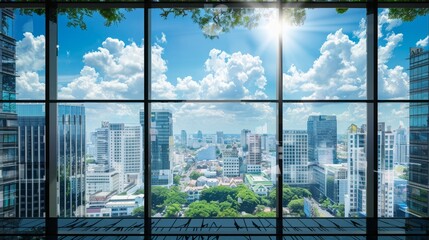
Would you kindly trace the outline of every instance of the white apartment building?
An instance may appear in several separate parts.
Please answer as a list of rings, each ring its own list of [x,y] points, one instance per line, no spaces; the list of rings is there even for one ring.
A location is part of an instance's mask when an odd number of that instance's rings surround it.
[[[225,149],[222,154],[223,160],[223,175],[226,177],[236,177],[240,175],[239,170],[240,166],[239,165],[239,161],[238,150],[235,146],[231,149]]]

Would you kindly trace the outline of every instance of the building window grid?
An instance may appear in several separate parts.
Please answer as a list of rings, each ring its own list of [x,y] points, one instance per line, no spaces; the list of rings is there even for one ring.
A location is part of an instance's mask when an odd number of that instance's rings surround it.
[[[275,2],[261,2],[257,3],[241,2],[227,3],[229,2],[217,2],[207,6],[214,7],[218,4],[222,4],[233,7],[265,7],[276,8],[279,12],[278,16],[280,19],[282,15],[280,10],[286,7],[305,8],[366,8],[367,13],[378,13],[378,8],[392,8],[401,7],[410,8],[429,7],[429,3],[425,3],[419,2],[418,4],[411,2],[377,2],[377,0],[369,0],[365,2],[321,2],[287,3],[278,0]],[[207,7],[206,3],[186,2],[188,3],[172,2],[167,3],[151,2],[102,2],[98,3],[94,2],[63,2],[48,1],[44,2],[2,2],[0,7],[5,8],[45,8],[47,15],[52,14],[57,8],[64,7],[126,7],[145,8],[145,14],[150,13],[149,8],[170,7]],[[55,104],[60,102],[64,103],[107,102],[111,103],[120,102],[134,102],[143,103],[149,107],[150,103],[163,102],[167,102],[170,100],[155,101],[157,100],[151,100],[149,94],[144,94],[143,100],[117,100],[113,99],[105,100],[75,100],[71,101],[65,100],[58,101],[52,89],[56,90],[57,76],[52,74],[57,66],[57,61],[51,57],[55,56],[52,50],[56,48],[50,46],[57,44],[48,40],[58,40],[48,35],[55,33],[56,29],[52,31],[46,29],[47,46],[46,63],[47,74],[46,83],[46,96],[44,100],[27,100],[21,102],[25,102],[44,103],[46,106],[46,116],[50,116],[52,113],[57,111]],[[368,50],[367,54],[375,60],[373,66],[367,61],[367,68],[376,71],[367,79],[369,95],[366,100],[332,100],[328,102],[338,103],[345,102],[356,102],[367,103],[374,106],[368,113],[367,120],[369,122],[377,118],[377,104],[385,102],[392,102],[401,103],[405,102],[417,104],[426,102],[420,99],[400,100],[386,100],[378,99],[377,91],[378,87],[377,74],[377,56],[378,51],[377,46],[368,46]],[[301,100],[283,100],[283,89],[278,88],[278,86],[283,86],[283,79],[282,74],[278,74],[277,83],[277,99],[268,101],[269,102],[277,103],[277,111],[282,117],[283,107],[283,103],[304,102],[327,102],[322,100],[309,101]],[[282,45],[281,36],[279,36],[279,45],[277,63],[278,71],[282,72]],[[55,203],[49,200],[55,199],[49,196],[57,192],[46,191],[45,201],[49,209],[56,209]],[[145,53],[145,73],[152,63],[148,60],[150,54]],[[371,33],[377,39],[377,23],[372,22]],[[367,202],[367,206],[376,207],[377,196],[374,196],[373,201]],[[51,165],[58,159],[52,159],[51,155],[47,155],[45,160]],[[145,87],[150,86],[150,74],[145,75]],[[282,211],[277,211],[277,223],[282,223]],[[377,181],[375,177],[369,184],[372,188],[377,189]],[[54,129],[53,124],[46,123],[48,129],[46,132],[49,137],[48,133]],[[149,33],[148,29],[149,23],[145,22],[142,32]],[[150,36],[145,35],[145,46],[149,46]],[[148,127],[145,127],[144,135],[146,140],[149,136]],[[146,154],[144,158],[145,166],[147,166],[149,160]],[[282,159],[277,158],[280,169],[282,170]],[[277,134],[278,143],[282,141],[282,134]],[[46,17],[46,26],[50,26],[50,17]],[[368,40],[367,44],[376,44],[377,40]],[[277,123],[277,128],[282,128],[281,119]],[[277,183],[278,188],[282,189],[283,181]],[[145,220],[150,220],[150,216],[145,211]],[[6,101],[2,100],[2,102],[20,102],[20,100],[12,100]],[[367,138],[375,137],[369,131],[368,131]],[[47,174],[47,186],[52,175]],[[222,102],[242,102],[231,100],[222,100]],[[47,210],[46,219],[52,221]],[[411,71],[411,74],[422,75],[416,71]],[[180,101],[181,102],[200,102],[194,100]],[[249,102],[265,102],[267,101],[252,100]],[[282,133],[284,129],[279,129],[276,133]],[[277,202],[281,202],[281,195],[277,198]],[[378,219],[376,214],[369,218]],[[145,88],[145,93],[150,93],[149,89]],[[145,207],[149,201],[145,198]],[[52,146],[56,146],[49,143],[48,149]],[[150,233],[145,232],[145,235],[150,236]],[[372,97],[370,91],[371,87],[373,96]],[[377,145],[372,147],[377,150]],[[56,140],[50,140],[52,144]],[[372,52],[368,51],[371,49],[375,50]],[[147,15],[145,19],[150,19]],[[216,100],[206,102],[216,102]],[[371,168],[370,163],[367,168]],[[373,141],[374,145],[378,142]],[[373,159],[374,162],[379,159]],[[45,232],[48,235],[50,231]],[[52,171],[57,174],[56,170]]]

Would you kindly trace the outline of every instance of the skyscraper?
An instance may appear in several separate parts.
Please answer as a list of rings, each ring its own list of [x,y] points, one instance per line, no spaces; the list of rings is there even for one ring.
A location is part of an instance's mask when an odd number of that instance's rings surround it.
[[[308,147],[307,132],[304,130],[285,130],[283,134],[283,182],[287,184],[292,186],[297,185],[308,184],[309,180],[308,169],[309,169],[308,162]]]
[[[15,113],[15,103],[7,102],[1,102],[0,105],[0,217],[16,217],[16,201],[17,179],[18,146],[17,141],[18,129],[17,116]],[[1,9],[0,10],[0,54],[2,61],[0,68],[0,100],[16,100],[16,85],[15,48],[16,42],[13,36],[13,22],[14,14],[12,9]]]
[[[347,193],[345,196],[345,217],[357,216],[361,213],[365,213],[366,209],[365,207],[366,185],[366,169],[367,165],[366,158],[366,147],[365,140],[366,136],[365,127],[360,128],[353,124],[348,128],[347,143],[347,162],[348,166],[347,181]]]
[[[247,152],[248,150],[248,135],[249,135],[251,131],[247,129],[242,129],[241,133],[240,142],[243,152]]]
[[[378,122],[378,140],[377,144],[378,160],[378,214],[379,217],[393,217],[394,209],[394,203],[393,199],[394,191],[394,149],[394,138],[395,134],[391,131],[390,127],[386,127],[384,122]]]
[[[103,121],[101,124],[101,128],[96,129],[95,132],[95,160],[97,164],[100,164],[109,165],[109,154],[108,150],[109,146],[108,140],[109,126],[109,122]]]
[[[85,120],[85,107],[82,105],[60,105],[58,108],[58,114],[57,118],[58,126],[58,181],[58,198],[59,210],[58,215],[61,217],[85,216],[85,131],[86,127]]]
[[[407,199],[408,209],[411,214],[421,217],[429,217],[429,199],[428,195],[429,189],[429,143],[428,139],[429,133],[429,104],[428,101],[419,103],[410,103],[409,111],[410,121],[410,141],[409,164],[409,177],[407,193]],[[410,100],[429,100],[429,51],[411,49],[410,54]]]
[[[250,173],[260,173],[261,171],[262,152],[261,147],[261,135],[259,134],[249,134],[248,137],[248,152],[249,150],[247,157],[247,172]]]
[[[187,134],[185,130],[181,130],[181,143],[182,147],[186,148],[187,146]]]
[[[173,182],[171,168],[172,170],[170,157],[172,156],[173,145],[174,143],[173,138],[173,134],[172,113],[167,110],[152,110],[151,115],[150,132],[151,140],[150,138],[151,158],[151,181],[152,185],[159,185],[170,186]],[[140,110],[140,123],[144,128],[144,112]]]
[[[217,131],[216,134],[216,143],[219,144],[223,144],[224,140],[224,135],[223,131]]]
[[[123,191],[126,186],[130,184],[134,184],[141,186],[143,181],[142,140],[140,126],[127,126],[122,123],[109,123],[108,134],[109,167],[114,169],[119,172],[119,191]]]
[[[323,164],[328,164],[337,163],[337,123],[336,116],[320,115],[316,116],[309,116],[307,123],[308,144],[309,156],[309,161],[314,163]]]
[[[19,196],[17,200],[17,217],[43,217],[45,210],[45,181],[46,177],[45,162],[46,161],[45,154],[45,109],[43,104],[21,104],[17,106],[18,122],[18,126],[19,135],[18,139],[19,153],[19,162],[18,183],[17,196]]]
[[[236,177],[240,175],[239,170],[240,166],[239,161],[238,150],[236,146],[234,146],[230,149],[226,149],[222,152],[223,164],[223,175],[226,177]]]

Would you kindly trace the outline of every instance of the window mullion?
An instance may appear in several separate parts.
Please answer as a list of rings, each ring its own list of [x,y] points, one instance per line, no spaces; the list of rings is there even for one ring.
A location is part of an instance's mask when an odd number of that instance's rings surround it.
[[[282,239],[283,227],[283,140],[283,76],[282,71],[283,61],[282,57],[283,51],[282,31],[283,21],[283,5],[282,0],[277,0],[278,5],[278,19],[280,28],[278,33],[278,37],[277,60],[276,58],[277,66],[277,130],[277,167],[276,172],[277,180],[277,212],[276,233],[278,239]]]
[[[144,146],[143,150],[144,156],[143,155],[144,165],[144,231],[144,235],[146,239],[151,239],[151,212],[150,214],[151,208],[150,206],[151,202],[151,178],[150,155],[150,118],[151,112],[149,103],[151,88],[150,90],[151,72],[151,57],[150,24],[151,26],[150,17],[150,10],[147,6],[144,10],[144,113],[143,146]],[[150,7],[150,0],[148,4]]]
[[[378,10],[376,1],[370,1],[367,5],[367,97],[369,101],[367,105],[367,117],[366,156],[367,160],[366,181],[366,201],[367,233],[368,239],[376,239],[378,230],[377,225],[377,209],[378,205],[377,202],[378,198],[377,177],[378,145],[377,137],[378,115],[378,78],[377,74],[378,58],[377,50],[378,42]]]
[[[58,165],[57,144],[57,106],[55,102],[57,99],[57,52],[58,38],[57,34],[58,30],[57,19],[57,5],[52,1],[45,2],[45,27],[46,31],[45,54],[46,78],[45,91],[45,117],[46,133],[45,145],[46,149],[45,164],[46,173],[45,186],[45,203],[46,231],[47,239],[56,239],[58,232],[57,184],[57,169]]]

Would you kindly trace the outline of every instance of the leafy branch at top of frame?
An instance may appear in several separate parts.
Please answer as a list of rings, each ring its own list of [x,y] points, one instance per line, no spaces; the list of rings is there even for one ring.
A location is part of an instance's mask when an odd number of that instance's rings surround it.
[[[260,24],[260,20],[271,16],[267,16],[267,13],[260,9],[244,8],[227,8],[226,6],[218,7],[211,8],[162,8],[160,15],[164,20],[170,17],[185,17],[189,16],[195,24],[197,24],[202,31],[204,36],[211,39],[218,38],[220,33],[226,33],[237,27],[252,29],[256,27]],[[126,18],[125,11],[131,11],[134,9],[127,9],[123,10],[118,8],[105,8],[99,9],[77,8],[59,8],[56,15],[65,15],[67,18],[67,27],[77,27],[85,30],[87,26],[85,19],[93,17],[94,13],[99,13],[104,20],[104,25],[108,26],[119,23]],[[425,16],[429,14],[429,8],[391,8],[389,12],[389,18],[394,19],[400,19],[404,21],[412,21],[419,16]],[[306,8],[283,8],[283,20],[292,25],[298,26],[304,24],[306,17]],[[45,9],[20,9],[20,13],[26,15],[45,15]],[[337,14],[343,14],[349,10],[346,8],[336,8]],[[49,16],[53,22],[57,19],[55,17]],[[395,2],[400,0],[391,0]]]
[[[87,30],[87,25],[85,19],[93,17],[94,13],[99,13],[104,20],[104,25],[108,27],[114,24],[117,24],[127,18],[123,10],[118,8],[102,8],[98,9],[78,8],[59,8],[57,11],[57,16],[64,15],[67,17],[67,27],[77,27],[83,30]],[[45,9],[30,9],[24,8],[19,10],[21,14],[30,16],[34,14],[39,15],[45,15]],[[56,21],[55,15],[53,16],[49,16],[50,20],[54,22]],[[134,9],[125,9],[128,13]]]

